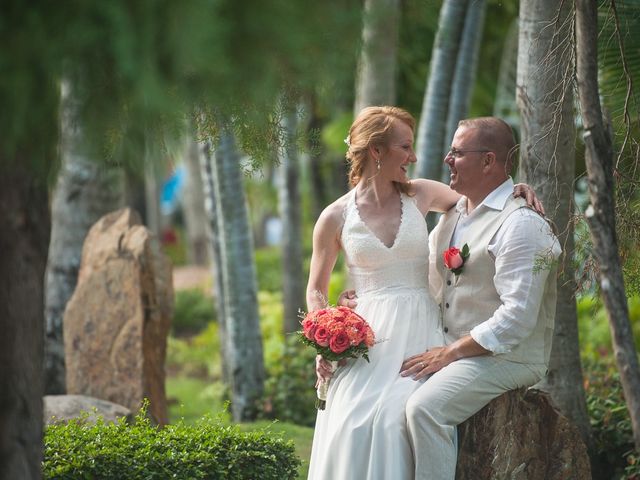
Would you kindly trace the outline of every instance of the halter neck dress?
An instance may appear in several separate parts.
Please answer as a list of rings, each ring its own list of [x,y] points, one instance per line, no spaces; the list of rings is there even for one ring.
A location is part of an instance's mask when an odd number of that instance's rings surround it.
[[[315,429],[308,478],[313,480],[390,479],[409,479],[414,477],[413,456],[406,429],[405,406],[407,399],[423,382],[399,375],[402,362],[408,357],[422,352],[431,347],[444,345],[439,309],[428,289],[429,251],[427,225],[412,197],[401,194],[402,209],[400,225],[392,246],[385,245],[366,225],[358,213],[354,189],[349,193],[341,236],[352,287],[356,290],[358,305],[355,310],[372,326],[377,342],[369,351],[370,364],[361,358],[348,360],[346,365],[337,369],[329,385],[326,409],[318,412]]]

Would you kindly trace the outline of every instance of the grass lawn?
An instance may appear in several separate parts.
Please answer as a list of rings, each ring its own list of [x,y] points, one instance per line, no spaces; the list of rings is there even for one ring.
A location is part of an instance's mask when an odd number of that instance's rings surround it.
[[[222,415],[222,418],[231,421],[229,414],[225,412],[224,404],[221,399],[223,391],[220,383],[212,383],[199,379],[187,377],[168,377],[166,381],[167,397],[169,401],[169,413],[170,421],[174,422],[182,418],[187,423],[192,423],[206,414],[214,416]],[[313,432],[313,428],[306,427],[284,422],[263,420],[252,423],[241,424],[240,428],[247,431],[267,429],[272,432],[280,434],[283,438],[294,442],[296,451],[302,462],[299,472],[299,478],[306,479],[308,472],[308,463],[310,455]]]

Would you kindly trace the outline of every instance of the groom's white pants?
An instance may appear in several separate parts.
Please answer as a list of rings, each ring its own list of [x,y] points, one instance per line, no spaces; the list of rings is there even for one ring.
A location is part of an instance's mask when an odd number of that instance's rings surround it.
[[[411,395],[406,406],[407,425],[410,439],[414,453],[416,472],[415,478],[427,480],[454,480],[457,456],[457,448],[455,438],[457,425],[470,417],[493,399],[506,391],[535,384],[545,375],[546,366],[517,363],[494,356],[480,356],[458,360],[432,375],[428,380]]]

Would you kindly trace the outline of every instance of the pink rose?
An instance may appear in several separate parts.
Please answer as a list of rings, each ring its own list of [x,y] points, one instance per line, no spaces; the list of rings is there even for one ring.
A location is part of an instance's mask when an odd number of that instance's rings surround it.
[[[339,354],[345,351],[350,345],[350,341],[348,335],[344,332],[340,332],[332,337],[329,344],[330,349],[335,353]]]
[[[304,320],[303,319],[302,325],[304,334],[307,339],[311,340],[315,339],[314,338],[315,331],[317,327],[317,323],[313,320],[308,318]]]
[[[318,326],[315,331],[314,336],[315,341],[319,345],[325,347],[329,345],[329,341],[330,333],[328,329],[324,326]]]
[[[444,263],[447,269],[454,270],[459,268],[463,266],[464,260],[459,249],[455,247],[451,247],[443,253]]]

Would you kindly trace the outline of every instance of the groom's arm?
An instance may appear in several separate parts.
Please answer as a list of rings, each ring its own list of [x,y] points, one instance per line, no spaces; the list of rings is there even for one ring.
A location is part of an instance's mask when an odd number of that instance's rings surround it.
[[[494,277],[494,284],[502,303],[492,316],[471,330],[470,334],[445,347],[434,348],[424,353],[408,358],[403,364],[401,371],[402,376],[413,376],[417,380],[440,369],[461,358],[491,354],[498,354],[508,352],[530,334],[536,323],[546,280],[551,266],[547,264],[556,260],[560,253],[559,243],[544,220],[531,212],[521,209],[511,215],[496,236],[496,240],[489,250],[496,256],[496,273]]]
[[[470,334],[477,343],[496,354],[506,353],[510,351],[531,334],[536,325],[548,275],[555,271],[553,267],[561,252],[558,241],[545,220],[529,209],[520,209],[512,213],[498,232],[494,240],[489,246],[489,250],[495,257],[495,275],[492,281],[500,298],[501,304],[491,317],[471,330]]]

